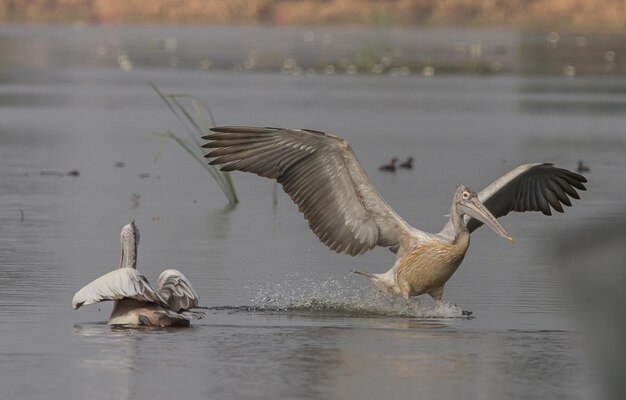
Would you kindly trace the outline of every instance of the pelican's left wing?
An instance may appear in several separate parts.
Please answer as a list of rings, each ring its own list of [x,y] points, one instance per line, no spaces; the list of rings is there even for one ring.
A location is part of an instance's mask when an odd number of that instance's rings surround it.
[[[205,157],[212,158],[211,165],[222,165],[222,170],[251,172],[277,181],[296,204],[309,223],[310,227],[320,240],[334,251],[355,255],[362,254],[376,246],[389,247],[393,250],[408,245],[419,232],[406,223],[384,200],[372,184],[347,142],[336,136],[313,130],[233,126],[212,128],[213,133],[202,138],[210,141],[202,147],[214,149]]]
[[[559,168],[550,163],[536,163],[519,166],[497,179],[477,194],[480,200],[496,218],[504,216],[511,212],[541,211],[545,215],[551,215],[553,209],[560,213],[564,212],[563,205],[568,206],[572,205],[570,198],[580,199],[576,189],[584,191],[587,180],[584,176],[565,169]],[[472,232],[484,224],[473,218],[465,216],[468,231]],[[448,234],[454,230],[450,222],[442,229],[441,234]]]
[[[162,301],[154,291],[148,282],[145,277],[132,268],[119,268],[108,273],[96,279],[79,290],[74,296],[72,302],[73,309],[77,309],[82,306],[96,303],[101,301],[114,300],[119,300],[125,298],[130,298],[141,301],[162,304]]]
[[[175,269],[167,269],[161,273],[158,279],[157,292],[161,299],[168,304],[170,310],[177,312],[191,309],[198,306],[198,295],[196,294],[187,278],[179,271]]]

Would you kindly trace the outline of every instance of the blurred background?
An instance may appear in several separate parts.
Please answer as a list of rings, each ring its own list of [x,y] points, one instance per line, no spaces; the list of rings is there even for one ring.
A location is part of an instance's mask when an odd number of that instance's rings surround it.
[[[174,1],[0,0],[0,349],[0,386],[6,398],[118,398],[325,399],[438,397],[444,399],[621,399],[625,397],[626,303],[620,298],[626,283],[624,216],[626,205],[626,1],[611,0],[598,3],[574,0],[446,1],[416,0],[202,0]],[[231,174],[232,184],[205,166],[199,138],[212,124],[302,127],[335,133],[348,140],[374,185],[398,213],[417,228],[436,233],[443,225],[457,183],[479,189],[520,164],[543,161],[583,173],[589,180],[588,189],[563,215],[509,215],[500,221],[517,241],[513,247],[487,230],[476,231],[464,262],[447,285],[444,299],[474,312],[470,319],[434,307],[429,298],[415,309],[379,294],[350,270],[385,272],[395,258],[380,248],[356,259],[332,253],[319,242],[288,197],[267,180],[243,173]],[[141,232],[138,268],[153,284],[162,268],[177,267],[185,273],[209,310],[191,329],[173,331],[108,328],[109,302],[72,311],[71,298],[80,287],[117,266],[120,228],[134,217]],[[384,174],[377,169],[393,157],[415,159],[413,168]]]
[[[602,7],[579,0],[519,0],[475,2],[466,0],[435,1],[431,0],[387,0],[383,1],[365,0],[236,0],[232,1],[214,0],[197,0],[182,2],[171,0],[157,0],[147,3],[140,1],[74,0],[7,0],[0,3],[0,17],[6,22],[31,22],[105,24],[135,23],[168,24],[194,23],[201,24],[260,24],[295,25],[324,24],[345,25],[350,24],[387,26],[406,25],[455,26],[494,26],[522,28],[594,30],[623,30],[626,18],[624,3],[619,0],[604,1]]]

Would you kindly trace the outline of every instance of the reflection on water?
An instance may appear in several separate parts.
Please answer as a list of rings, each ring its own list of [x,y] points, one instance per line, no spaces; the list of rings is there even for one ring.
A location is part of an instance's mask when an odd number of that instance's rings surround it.
[[[85,384],[83,388],[85,398],[99,399],[108,396],[125,400],[135,398],[135,374],[137,370],[137,338],[132,330],[125,330],[113,329],[104,323],[100,324],[82,325],[74,325],[73,334],[81,337],[89,344],[95,344],[101,349],[91,354],[87,357],[80,360],[79,368],[82,372],[80,378]]]
[[[512,398],[521,391],[530,398],[560,396],[566,387],[588,393],[585,384],[568,374],[578,363],[569,350],[576,342],[568,332],[510,332],[492,333],[464,332],[442,323],[421,321],[360,319],[345,328],[314,325],[305,314],[285,316],[273,315],[271,325],[261,326],[214,325],[177,332],[109,329],[104,325],[75,325],[73,332],[80,340],[81,345],[99,349],[81,361],[81,378],[87,395],[97,400],[115,392],[118,398],[147,398],[148,393],[155,395],[175,395],[185,381],[186,393],[202,393],[223,398],[257,398],[261,392],[265,398],[335,398],[346,393],[363,398],[380,398],[386,391],[396,397],[410,396],[419,387],[420,396],[450,398]],[[158,391],[143,384],[147,373],[154,379],[167,379],[167,386],[158,385]],[[545,382],[548,387],[529,385],[538,381]],[[185,351],[191,344],[193,352]],[[495,348],[507,349],[500,353]]]

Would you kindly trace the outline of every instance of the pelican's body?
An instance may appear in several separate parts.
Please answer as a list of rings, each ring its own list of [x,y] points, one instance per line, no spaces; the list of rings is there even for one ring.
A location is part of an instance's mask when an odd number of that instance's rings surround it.
[[[399,291],[403,298],[407,299],[411,296],[416,296],[427,294],[436,299],[440,299],[444,286],[460,265],[469,246],[469,233],[460,236],[456,241],[438,240],[427,241],[417,245],[415,249],[397,260],[396,280]]]
[[[159,326],[163,327],[180,326],[190,326],[190,319],[173,318],[168,315],[166,309],[159,304],[136,300],[128,298],[119,300],[115,300],[112,312],[107,324],[112,325],[141,326]]]
[[[579,198],[575,189],[584,190],[584,176],[544,163],[527,164],[516,168],[496,180],[479,193],[460,185],[455,192],[448,221],[439,233],[428,233],[411,226],[388,205],[372,185],[347,142],[339,137],[312,130],[250,127],[220,127],[211,129],[214,133],[204,137],[208,142],[204,147],[214,149],[205,157],[212,158],[211,165],[222,165],[225,171],[241,170],[277,180],[307,219],[310,227],[322,242],[335,251],[357,256],[377,246],[387,247],[397,255],[394,265],[385,273],[357,272],[366,276],[378,287],[399,295],[407,300],[411,297],[426,294],[441,303],[444,286],[462,262],[469,246],[471,232],[484,224],[509,241],[514,241],[496,219],[513,211],[540,211],[550,216],[552,208],[562,213],[562,204],[572,206],[569,197]]]
[[[72,300],[74,310],[82,306],[108,300],[114,301],[113,309],[108,321],[108,325],[145,326],[158,326],[162,327],[181,326],[190,326],[190,320],[202,318],[205,314],[190,309],[197,307],[198,297],[185,276],[179,271],[175,269],[167,269],[160,274],[156,290],[152,288],[144,276],[136,271],[137,248],[139,240],[139,232],[134,221],[123,227],[121,235],[121,251],[120,267],[96,279],[79,290]]]

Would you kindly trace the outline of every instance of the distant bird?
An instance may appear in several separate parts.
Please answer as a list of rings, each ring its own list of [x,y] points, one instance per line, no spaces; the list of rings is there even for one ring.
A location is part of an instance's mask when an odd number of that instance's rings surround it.
[[[412,169],[413,168],[413,164],[414,158],[412,157],[408,157],[408,159],[400,164],[400,168],[408,169]]]
[[[45,176],[60,176],[58,177],[69,176],[76,177],[80,176],[80,172],[75,169],[71,170],[67,172],[55,171],[40,171],[40,175]]]
[[[412,296],[428,294],[440,305],[445,284],[461,264],[469,245],[471,233],[485,223],[500,236],[512,242],[512,238],[496,220],[510,212],[539,211],[550,216],[551,208],[563,213],[563,204],[571,206],[570,197],[579,199],[576,189],[585,190],[583,176],[547,163],[526,164],[516,168],[496,180],[478,193],[465,186],[458,186],[453,197],[448,221],[439,233],[428,233],[410,226],[386,203],[371,183],[347,142],[336,136],[313,130],[248,127],[217,127],[210,129],[214,132],[202,138],[208,141],[203,147],[213,149],[205,156],[212,159],[210,165],[222,165],[224,171],[240,170],[277,180],[307,219],[310,227],[322,242],[336,252],[343,252],[353,256],[362,254],[377,246],[388,247],[396,256],[395,264],[385,274],[358,272],[369,278],[377,287],[399,295],[407,301]]]
[[[395,158],[392,158],[388,164],[384,164],[379,167],[379,170],[382,171],[391,172],[395,172],[396,170],[396,166],[398,159],[394,157]]]
[[[110,300],[114,301],[113,309],[108,321],[108,325],[145,326],[158,326],[162,327],[177,326],[190,326],[190,319],[199,319],[204,317],[204,313],[190,310],[198,306],[198,297],[187,278],[179,271],[175,269],[168,269],[159,274],[156,292],[150,285],[145,277],[136,271],[137,250],[139,239],[139,232],[133,220],[127,225],[123,227],[121,234],[121,256],[119,268],[100,277],[80,289],[74,296],[72,302],[73,309],[77,309],[84,305]]]
[[[586,172],[590,172],[590,167],[584,164],[582,160],[579,160],[578,163],[576,171],[580,173]]]

